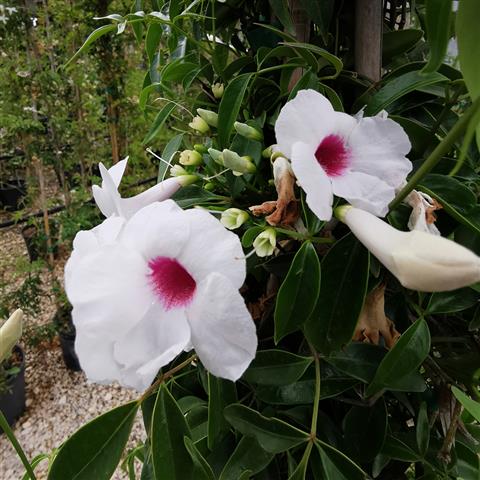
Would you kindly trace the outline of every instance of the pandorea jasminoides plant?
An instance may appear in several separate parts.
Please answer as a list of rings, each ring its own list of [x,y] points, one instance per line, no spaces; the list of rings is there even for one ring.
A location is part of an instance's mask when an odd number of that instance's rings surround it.
[[[183,210],[170,200],[154,203],[140,210],[129,220],[117,217],[109,218],[90,231],[79,232],[74,243],[74,250],[65,268],[65,288],[73,309],[72,315],[77,334],[75,347],[82,367],[89,379],[98,382],[110,382],[116,379],[122,384],[142,391],[150,385],[160,368],[168,364],[181,352],[193,348],[206,368],[216,376],[237,381],[255,356],[257,341],[254,323],[238,290],[244,282],[246,270],[244,256],[238,237],[224,228],[221,223],[206,211],[199,209]]]
[[[396,189],[403,184],[412,167],[411,163],[405,156],[410,150],[411,146],[408,137],[400,125],[387,117],[385,111],[374,117],[351,116],[341,112],[336,112],[328,100],[321,94],[313,90],[301,90],[297,96],[283,107],[275,125],[275,131],[279,150],[291,160],[293,170],[301,187],[306,193],[306,201],[313,212],[322,220],[329,220],[332,215],[333,194],[345,198],[353,205],[382,217],[388,213],[388,205],[394,198]]]
[[[336,216],[350,228],[354,234],[392,274],[396,276],[402,285],[413,290],[428,292],[438,292],[458,289],[480,281],[480,258],[468,249],[446,238],[417,230],[403,232],[396,229],[368,212],[349,206],[343,206],[336,209]]]
[[[114,215],[129,218],[137,211],[155,201],[161,201],[170,198],[179,188],[195,181],[196,177],[187,175],[169,178],[159,183],[145,191],[135,196],[128,198],[122,198],[118,192],[118,188],[126,168],[128,160],[128,156],[107,170],[101,162],[99,166],[102,179],[102,186],[92,185],[92,190],[95,201],[103,214],[107,217]]]

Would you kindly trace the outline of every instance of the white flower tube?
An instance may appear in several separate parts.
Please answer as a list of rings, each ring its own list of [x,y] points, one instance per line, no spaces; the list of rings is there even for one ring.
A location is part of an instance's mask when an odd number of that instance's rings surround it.
[[[101,163],[99,165],[102,178],[102,186],[92,185],[92,192],[97,205],[105,217],[116,216],[129,218],[139,210],[144,207],[154,202],[164,200],[170,198],[182,186],[192,183],[193,178],[170,178],[161,182],[145,191],[135,196],[128,198],[121,198],[118,189],[120,183],[127,165],[128,157],[108,169]]]
[[[0,328],[0,363],[9,358],[12,352],[12,350],[22,335],[22,324],[23,312],[21,309],[17,309]]]
[[[398,230],[366,211],[349,206],[343,206],[336,209],[336,216],[347,225],[358,239],[400,282],[405,288],[426,292],[451,291],[480,281],[480,258],[468,249],[443,237],[416,230],[408,232],[403,232]]]

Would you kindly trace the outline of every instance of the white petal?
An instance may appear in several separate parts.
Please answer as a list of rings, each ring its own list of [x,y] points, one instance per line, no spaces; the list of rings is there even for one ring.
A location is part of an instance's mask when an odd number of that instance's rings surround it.
[[[142,208],[152,203],[165,200],[171,197],[181,186],[179,179],[175,177],[171,177],[164,181],[133,197],[121,199],[122,206],[122,210],[126,218],[129,218]]]
[[[384,217],[388,212],[388,206],[395,196],[395,189],[379,178],[361,172],[349,171],[343,175],[331,178],[334,194],[347,200],[354,206],[365,210],[377,216]]]
[[[189,221],[185,213],[176,203],[171,200],[167,200],[162,202],[156,202],[149,205],[140,210],[131,218],[127,222],[120,236],[120,241],[124,244],[137,251],[142,255],[147,262],[152,259],[158,256],[163,256],[173,258],[177,256],[190,237],[190,232]]]
[[[299,91],[296,97],[285,105],[281,110],[275,125],[275,132],[279,150],[288,157],[291,158],[293,146],[296,142],[302,142],[317,147],[325,135],[331,132],[332,127],[331,123],[335,113],[332,106],[326,97],[313,90],[309,89]]]
[[[112,196],[107,194],[107,192],[97,185],[92,185],[92,193],[95,201],[98,207],[102,213],[107,218],[117,213],[117,210]]]
[[[141,391],[147,388],[151,383],[160,369],[171,361],[186,348],[190,340],[190,328],[184,310],[178,309],[173,309],[167,312],[157,302],[148,311],[141,321],[114,345],[114,355],[116,360],[122,367],[122,376],[121,383]]]
[[[118,188],[126,168],[128,160],[128,155],[126,158],[118,162],[109,169],[108,168],[108,172],[115,186]]]
[[[303,143],[297,143],[293,146],[292,157],[292,168],[299,183],[306,194],[306,202],[314,214],[321,220],[330,220],[332,213],[333,194],[330,180],[315,158],[313,149],[309,146]]]
[[[108,338],[113,338],[126,332],[141,320],[155,298],[149,282],[149,272],[147,264],[138,253],[120,244],[114,244],[99,248],[96,252],[86,256],[71,270],[65,285],[67,295],[73,306],[72,318],[77,328],[88,328]]]
[[[412,169],[412,163],[404,156],[410,151],[411,145],[408,137],[402,127],[392,120],[381,116],[367,117],[360,120],[357,127],[351,133],[348,142],[352,152],[352,170],[362,172],[380,178],[394,188],[398,188],[405,180],[408,174]]]
[[[201,209],[193,209],[184,211],[190,224],[190,240],[180,253],[178,259],[198,284],[212,272],[217,272],[227,277],[235,288],[240,288],[245,280],[246,272],[246,260],[238,236],[224,228],[220,221],[209,213]]]
[[[206,368],[214,375],[234,381],[239,379],[255,356],[257,345],[256,329],[252,319],[238,290],[233,287],[227,278],[217,273],[213,273],[197,286],[197,291],[192,304],[187,310],[187,315],[192,331],[192,342],[199,357]]]
[[[92,191],[97,204],[102,212],[107,217],[114,214],[122,216],[121,205],[121,199],[114,181],[105,166],[100,162],[99,167],[102,178],[102,185],[101,189],[97,186],[92,187]]]

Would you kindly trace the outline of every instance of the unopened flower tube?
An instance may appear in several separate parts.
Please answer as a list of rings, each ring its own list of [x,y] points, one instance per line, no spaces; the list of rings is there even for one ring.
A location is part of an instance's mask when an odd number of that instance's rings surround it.
[[[366,211],[349,206],[343,206],[336,209],[335,214],[343,222],[349,226],[351,230],[358,239],[400,282],[405,288],[426,292],[451,291],[480,281],[480,258],[468,249],[454,242],[443,237],[416,230],[408,232],[400,231]]]

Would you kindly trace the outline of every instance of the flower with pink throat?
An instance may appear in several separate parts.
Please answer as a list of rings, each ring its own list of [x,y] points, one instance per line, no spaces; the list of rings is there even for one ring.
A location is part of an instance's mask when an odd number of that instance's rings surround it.
[[[408,137],[400,125],[387,117],[385,111],[374,117],[352,116],[334,110],[330,102],[321,94],[313,90],[303,90],[298,92],[297,96],[283,107],[275,125],[276,136],[279,150],[291,160],[292,168],[299,183],[306,194],[306,201],[313,212],[322,220],[329,220],[332,215],[333,195],[347,199],[353,205],[368,211],[377,216],[385,216],[388,211],[388,205],[395,196],[395,190],[401,185],[412,168],[411,162],[405,157],[411,147]]]
[[[74,240],[74,249],[65,269],[65,288],[73,309],[72,315],[77,333],[75,347],[82,367],[90,380],[102,383],[118,380],[121,384],[140,390],[147,388],[155,377],[159,369],[169,363],[180,353],[193,347],[204,366],[214,375],[235,381],[240,377],[255,356],[257,341],[255,326],[239,292],[246,276],[246,262],[238,237],[224,228],[218,220],[204,210],[194,209],[184,211],[171,200],[154,203],[140,210],[128,220],[120,217],[110,217],[92,230],[79,232]]]

